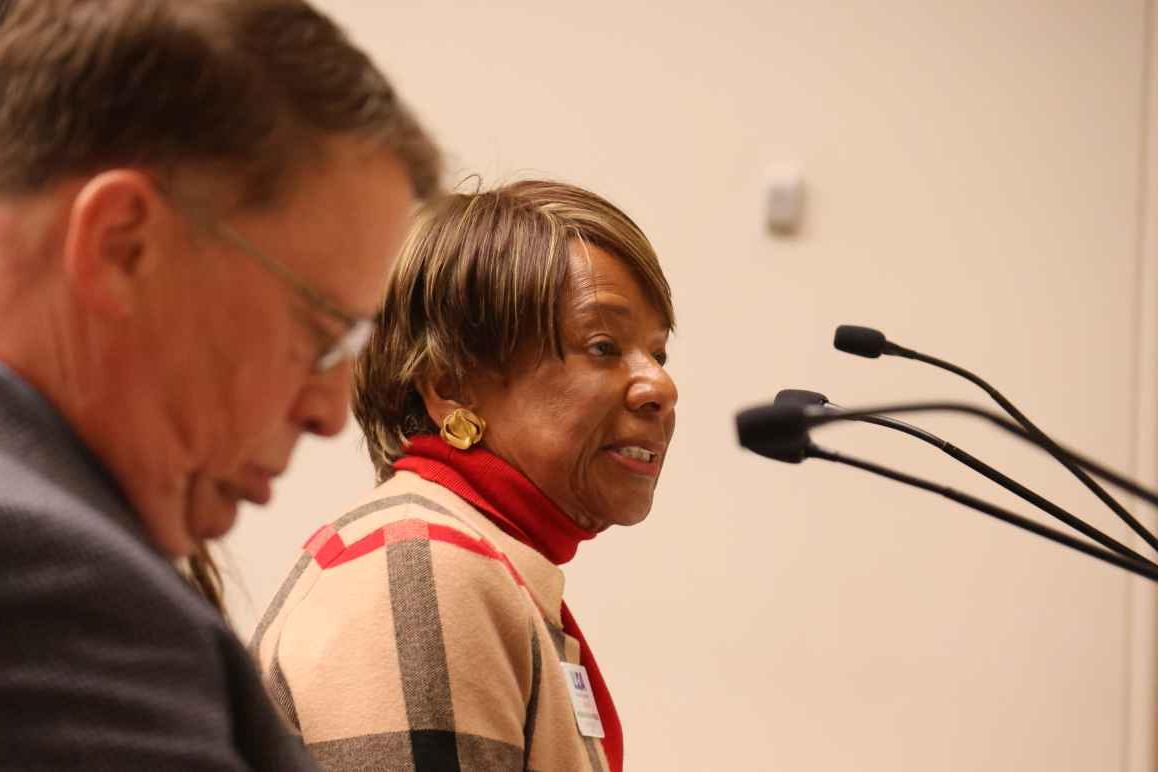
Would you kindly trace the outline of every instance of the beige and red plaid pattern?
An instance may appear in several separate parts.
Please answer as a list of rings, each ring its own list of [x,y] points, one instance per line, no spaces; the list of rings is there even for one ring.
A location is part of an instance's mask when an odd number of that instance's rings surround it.
[[[563,575],[558,568],[534,550],[514,540],[456,495],[409,472],[399,472],[362,504],[319,531],[311,539],[259,625],[251,645],[270,693],[324,770],[486,771],[605,772],[608,764],[599,741],[579,735],[560,662],[579,663],[579,643],[561,630]]]

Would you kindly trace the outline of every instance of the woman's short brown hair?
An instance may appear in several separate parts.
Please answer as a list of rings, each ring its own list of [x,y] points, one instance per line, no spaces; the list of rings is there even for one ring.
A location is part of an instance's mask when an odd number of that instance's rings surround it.
[[[568,285],[570,245],[575,240],[604,250],[621,260],[633,273],[670,330],[675,326],[670,288],[652,246],[638,226],[617,207],[593,193],[575,186],[550,181],[522,181],[484,192],[452,194],[430,203],[420,212],[403,247],[373,336],[355,369],[354,413],[366,435],[369,452],[380,482],[392,475],[392,463],[404,454],[405,438],[437,431],[426,410],[418,385],[427,382],[466,383],[472,371],[507,372],[515,353],[527,344],[562,355],[559,316],[562,296]]]

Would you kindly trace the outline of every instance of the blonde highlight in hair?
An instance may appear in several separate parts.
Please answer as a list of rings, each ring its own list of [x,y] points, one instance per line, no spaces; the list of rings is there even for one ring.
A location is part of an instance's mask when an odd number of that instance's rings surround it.
[[[451,194],[431,202],[420,211],[402,249],[372,339],[355,367],[354,413],[363,430],[379,482],[391,477],[393,462],[404,455],[407,437],[437,433],[418,389],[424,384],[441,383],[460,390],[479,369],[505,374],[517,353],[535,345],[540,355],[563,355],[560,328],[561,301],[568,286],[571,242],[604,249],[623,262],[636,276],[646,296],[670,328],[675,327],[670,288],[652,246],[638,226],[617,207],[588,190],[562,183],[529,180],[484,191]]]

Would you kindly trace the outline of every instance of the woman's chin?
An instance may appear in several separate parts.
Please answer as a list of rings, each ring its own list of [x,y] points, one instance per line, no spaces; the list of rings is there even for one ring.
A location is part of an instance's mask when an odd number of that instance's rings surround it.
[[[599,533],[613,526],[632,526],[641,523],[648,517],[653,505],[654,483],[639,477],[620,475],[613,479],[600,480],[600,485],[587,488],[588,496],[577,496],[571,499],[572,506],[560,505],[563,509],[580,528],[590,532]]]
[[[612,526],[619,526],[628,527],[640,524],[648,517],[651,507],[649,502],[647,507],[643,508],[625,508],[621,509],[613,516],[604,521],[607,527]]]

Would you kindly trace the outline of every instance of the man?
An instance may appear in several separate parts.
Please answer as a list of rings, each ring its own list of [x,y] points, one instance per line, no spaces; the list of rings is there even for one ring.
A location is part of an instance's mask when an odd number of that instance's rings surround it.
[[[301,433],[333,435],[346,421],[351,359],[363,343],[415,200],[434,192],[438,154],[378,71],[328,20],[296,0],[13,0],[0,26],[0,769],[285,770],[309,768],[309,760],[270,707],[244,649],[215,610],[190,588],[173,565],[230,528],[241,501],[265,504]]]

